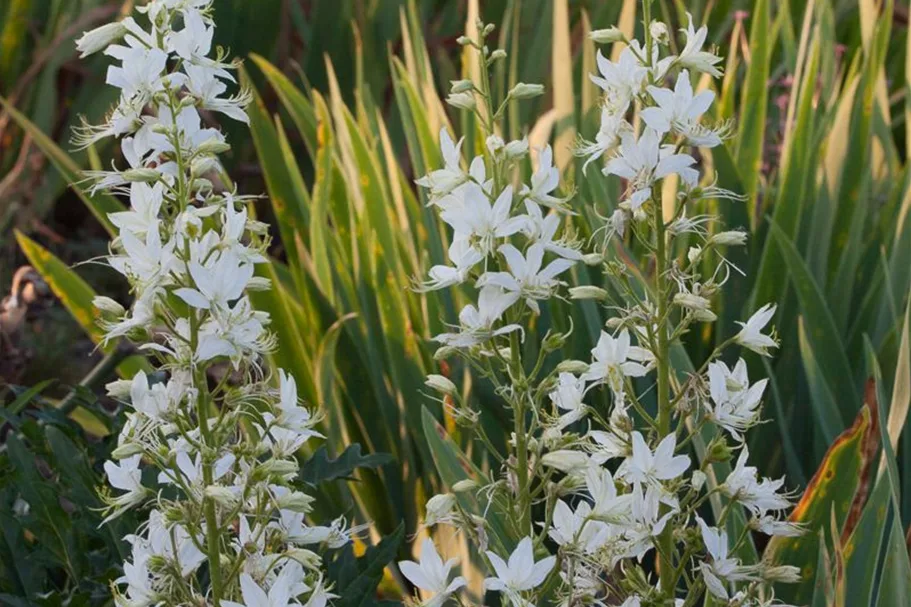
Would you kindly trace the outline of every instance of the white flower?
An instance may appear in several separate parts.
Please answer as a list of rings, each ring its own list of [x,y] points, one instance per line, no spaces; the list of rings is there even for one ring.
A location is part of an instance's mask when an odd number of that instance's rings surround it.
[[[424,607],[438,607],[447,601],[454,592],[467,585],[466,580],[460,575],[450,582],[449,578],[452,567],[457,563],[457,559],[449,559],[444,563],[438,553],[432,540],[428,538],[422,542],[420,558],[418,563],[408,560],[399,562],[399,567],[403,575],[417,587],[431,594],[431,599],[423,603]]]
[[[108,516],[106,521],[113,518],[127,509],[142,502],[149,492],[142,484],[140,465],[142,456],[138,454],[122,460],[119,464],[112,461],[106,461],[104,467],[108,482],[114,488],[126,492],[112,500],[111,505],[115,512]]]
[[[784,483],[784,479],[773,480],[765,478],[760,481],[757,475],[757,468],[746,465],[749,457],[748,448],[744,445],[734,468],[720,487],[723,493],[731,499],[740,503],[756,516],[764,516],[769,510],[776,511],[783,510],[791,506],[788,497],[777,493]]]
[[[585,406],[583,402],[586,382],[570,373],[563,372],[559,374],[557,387],[549,393],[549,398],[558,409],[566,412],[561,418],[561,428],[582,418],[585,413]]]
[[[592,162],[602,157],[604,153],[615,148],[620,142],[622,134],[632,132],[632,128],[626,120],[622,113],[613,112],[607,107],[603,107],[601,113],[600,127],[594,142],[582,141],[575,151],[577,155],[587,157],[583,167],[583,174]]]
[[[173,243],[163,243],[158,229],[150,229],[146,235],[144,242],[131,232],[127,230],[123,230],[120,235],[120,242],[124,250],[124,255],[112,256],[108,258],[109,265],[129,279],[141,291],[145,291],[159,285],[167,284],[169,280],[169,272],[176,266],[176,259],[173,252]]]
[[[545,248],[542,244],[537,243],[530,246],[525,256],[511,244],[500,245],[499,251],[507,260],[510,272],[487,272],[477,282],[477,286],[482,287],[493,285],[515,294],[517,298],[522,297],[536,314],[541,313],[537,301],[549,298],[562,283],[555,278],[573,266],[574,261],[563,258],[556,259],[542,269]]]
[[[300,406],[295,377],[282,369],[279,369],[280,383],[280,397],[277,414],[274,420],[275,425],[288,430],[306,434],[310,436],[322,436],[311,429],[314,421],[309,410],[305,407]]]
[[[631,495],[630,516],[631,521],[626,528],[626,535],[628,544],[625,549],[625,555],[629,558],[641,559],[653,546],[653,539],[662,533],[667,523],[677,510],[673,505],[666,513],[660,515],[660,508],[662,501],[662,489],[651,485],[644,492],[641,484],[633,484]]]
[[[770,356],[767,348],[774,348],[778,347],[778,343],[771,337],[762,333],[762,331],[776,313],[777,305],[766,304],[750,317],[746,323],[737,322],[742,328],[735,338],[737,343],[763,356]]]
[[[676,436],[673,432],[663,438],[653,453],[640,432],[634,431],[632,435],[632,453],[621,465],[617,473],[629,483],[647,483],[658,486],[660,482],[676,479],[690,467],[690,458],[685,455],[674,456],[676,445]]]
[[[461,190],[463,194],[463,204],[446,207],[441,214],[441,218],[455,229],[455,239],[469,239],[473,246],[485,256],[489,255],[496,249],[497,239],[508,237],[520,231],[526,219],[522,216],[510,217],[513,197],[513,186],[506,186],[492,206],[488,196],[479,185],[471,183]]]
[[[647,374],[648,370],[647,364],[653,362],[653,356],[645,349],[630,345],[630,339],[629,332],[625,329],[615,338],[602,330],[596,347],[591,350],[593,360],[587,372],[582,376],[582,380],[600,383],[607,383],[615,395],[623,395],[625,391],[624,386],[624,377],[641,377]]]
[[[589,554],[596,552],[610,536],[611,531],[609,526],[605,523],[597,520],[592,520],[592,508],[588,502],[581,502],[574,512],[563,500],[558,500],[555,504],[552,521],[552,525],[548,532],[549,537],[561,547],[574,546]]]
[[[461,284],[469,278],[471,269],[484,259],[484,255],[475,247],[471,243],[469,238],[454,238],[448,250],[448,257],[455,267],[440,265],[433,266],[428,273],[431,280],[421,285],[417,290],[421,291],[431,291]]]
[[[722,75],[721,71],[716,67],[721,58],[709,52],[701,51],[707,36],[708,30],[706,26],[701,27],[698,31],[694,29],[692,15],[688,13],[688,25],[684,32],[687,39],[686,45],[677,59],[677,63],[681,66],[709,74],[716,78]]]
[[[535,589],[543,583],[554,566],[557,558],[553,556],[547,557],[536,563],[534,559],[532,539],[526,536],[519,543],[506,562],[496,554],[490,551],[485,552],[495,570],[496,576],[486,578],[484,582],[484,590],[502,592],[508,595],[514,602],[520,599],[519,593]]]
[[[229,254],[221,254],[215,262],[206,266],[192,260],[189,265],[189,271],[196,288],[178,288],[173,292],[192,307],[206,310],[214,308],[223,310],[229,308],[231,303],[240,298],[254,274],[253,264],[245,263],[233,255]]]
[[[688,71],[684,70],[679,75],[674,91],[667,89],[650,86],[646,89],[658,105],[644,109],[641,113],[642,118],[649,127],[660,133],[674,132],[686,137],[691,146],[714,147],[722,143],[721,137],[715,131],[699,125],[699,119],[714,102],[715,93],[707,89],[694,96]]]
[[[739,559],[728,557],[728,537],[726,531],[709,527],[701,518],[697,517],[697,521],[700,527],[704,544],[711,559],[711,563],[703,562],[699,564],[706,586],[712,594],[721,599],[726,600],[730,598],[725,582],[731,582],[755,579],[754,568],[741,566]]]
[[[583,452],[565,449],[548,452],[541,457],[541,464],[545,466],[552,467],[565,473],[571,475],[582,475],[589,466],[590,458]]]
[[[559,186],[559,170],[553,164],[553,152],[551,146],[547,145],[538,155],[538,166],[531,179],[531,186],[523,186],[520,191],[520,195],[540,205],[555,208],[561,208],[569,199],[555,197],[550,194]]]
[[[605,58],[599,49],[596,58],[600,76],[590,75],[592,82],[604,90],[606,94],[605,105],[612,114],[619,115],[625,114],[633,98],[640,94],[648,72],[646,68],[642,66],[628,46],[621,53],[617,64]]]
[[[104,53],[122,61],[121,67],[109,66],[107,74],[106,83],[120,89],[124,98],[129,99],[136,97],[146,101],[156,92],[162,88],[162,75],[167,63],[167,53],[158,48],[149,48],[144,46],[133,37],[127,37],[126,41],[131,46],[115,45],[109,46]]]
[[[676,153],[673,145],[661,145],[661,135],[652,128],[646,128],[638,140],[633,133],[624,133],[621,138],[621,143],[618,156],[609,161],[603,172],[607,175],[615,175],[627,180],[629,184],[625,200],[632,210],[636,210],[652,197],[652,188],[655,182],[673,174],[678,174],[686,184],[695,184],[698,180],[698,171],[691,166],[697,161],[689,155]]]
[[[750,387],[745,360],[739,359],[732,372],[723,362],[714,362],[709,364],[708,372],[711,400],[715,406],[705,403],[711,419],[719,426],[727,430],[738,441],[742,440],[742,432],[755,423],[759,416],[759,408],[768,380],[764,378]]]
[[[287,607],[300,604],[295,600],[298,595],[310,589],[303,584],[303,573],[301,565],[294,561],[288,560],[272,583],[267,594],[263,587],[257,584],[249,574],[243,572],[240,576],[240,584],[244,603],[223,600],[222,604],[226,607]]]
[[[477,308],[469,303],[459,314],[461,332],[457,333],[446,333],[435,336],[434,340],[445,345],[460,348],[470,347],[488,341],[494,337],[522,330],[521,325],[511,324],[495,329],[494,325],[498,322],[507,309],[518,300],[518,294],[514,292],[508,292],[496,286],[489,286],[481,289]]]
[[[245,123],[249,123],[249,118],[244,109],[250,100],[250,95],[246,94],[230,97],[223,96],[227,89],[227,85],[217,77],[222,70],[217,68],[190,64],[186,64],[183,68],[188,77],[186,82],[187,90],[199,100],[202,108],[222,113],[235,120]]]
[[[418,185],[430,189],[432,199],[440,198],[451,192],[457,187],[468,180],[468,175],[460,168],[461,158],[460,150],[462,143],[461,138],[458,143],[454,143],[447,130],[444,126],[440,131],[440,140],[441,152],[444,163],[444,168],[436,170],[415,181]]]
[[[798,537],[804,534],[805,530],[803,526],[797,523],[792,523],[785,520],[780,520],[774,516],[770,515],[764,515],[751,519],[748,523],[749,527],[769,536],[794,537]]]
[[[619,495],[612,475],[609,469],[592,461],[585,473],[585,484],[594,503],[592,515],[600,519],[616,523],[627,519],[631,514],[632,498],[630,494]]]
[[[526,200],[525,205],[527,213],[522,231],[533,243],[540,243],[546,250],[564,258],[576,261],[582,259],[582,255],[577,249],[555,240],[556,233],[560,226],[561,216],[555,212],[551,212],[545,217],[542,212],[540,206],[530,200]]]
[[[164,190],[164,185],[160,182],[153,185],[142,183],[135,183],[131,184],[130,192],[131,210],[127,211],[111,213],[108,216],[112,224],[121,229],[129,231],[139,237],[143,237],[150,231],[157,231],[159,223],[159,214],[163,200]]]

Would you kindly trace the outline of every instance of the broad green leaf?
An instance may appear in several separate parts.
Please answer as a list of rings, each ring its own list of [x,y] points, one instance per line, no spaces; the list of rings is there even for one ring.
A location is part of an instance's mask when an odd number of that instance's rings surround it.
[[[385,568],[396,559],[404,534],[404,525],[400,524],[394,532],[384,538],[377,546],[369,547],[361,558],[354,559],[350,544],[341,557],[328,565],[328,577],[337,589],[343,589],[339,598],[332,602],[339,607],[361,607],[374,604],[376,590],[382,579]]]
[[[783,601],[796,604],[807,604],[811,598],[816,571],[818,553],[821,548],[818,532],[829,528],[830,518],[833,514],[840,533],[854,502],[856,492],[861,482],[862,473],[870,464],[869,441],[877,439],[870,405],[865,404],[857,416],[853,425],[842,433],[829,448],[819,468],[789,518],[791,522],[803,524],[808,531],[800,537],[775,537],[768,543],[763,559],[774,564],[797,566],[802,572],[802,581],[797,584],[782,584],[777,586],[777,595]]]
[[[825,296],[790,239],[774,221],[770,226],[770,236],[776,239],[783,253],[786,266],[800,303],[801,313],[806,323],[808,342],[811,346],[819,367],[826,380],[830,392],[837,400],[843,421],[851,418],[855,414],[858,397],[853,381],[854,376]]]
[[[350,480],[354,471],[359,468],[377,468],[394,461],[390,454],[377,453],[362,455],[360,444],[352,444],[347,447],[341,455],[334,459],[329,457],[326,445],[319,448],[301,469],[300,478],[304,481],[313,485],[338,479],[345,479]]]

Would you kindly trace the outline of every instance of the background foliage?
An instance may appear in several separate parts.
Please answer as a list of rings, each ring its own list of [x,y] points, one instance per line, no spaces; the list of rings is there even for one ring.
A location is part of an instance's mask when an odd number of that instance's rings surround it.
[[[752,233],[748,250],[730,254],[747,276],[733,275],[714,306],[726,328],[766,301],[777,301],[781,351],[773,364],[750,359],[751,376],[768,376],[767,422],[747,438],[766,475],[783,475],[802,498],[794,514],[811,530],[804,538],[748,548],[802,567],[807,581],[780,594],[798,604],[903,605],[911,580],[905,537],[911,518],[911,452],[911,433],[905,431],[911,388],[908,297],[911,280],[911,179],[907,159],[911,111],[905,67],[910,63],[907,7],[889,0],[661,0],[657,14],[677,27],[690,11],[728,55],[717,119],[736,119],[736,137],[703,159],[717,171],[719,185],[750,195],[747,204],[714,203],[702,209]],[[479,11],[478,2],[388,1],[219,0],[217,4],[220,42],[248,59],[243,77],[257,92],[250,132],[231,127],[231,172],[244,190],[268,193],[256,213],[274,224],[277,239],[268,273],[278,288],[259,295],[256,305],[271,312],[281,345],[275,363],[294,372],[305,398],[325,410],[330,445],[361,443],[369,458],[348,451],[341,460],[369,466],[340,468],[324,491],[325,505],[374,522],[373,539],[416,528],[426,497],[468,475],[483,482],[493,472],[483,450],[465,441],[440,404],[422,393],[425,374],[438,371],[455,379],[481,405],[490,437],[507,437],[492,387],[432,359],[429,341],[465,302],[449,293],[416,294],[408,287],[434,263],[442,263],[448,236],[411,182],[440,163],[436,134],[446,124],[465,134],[469,150],[482,145],[470,116],[444,107],[439,93],[468,69],[454,40]],[[97,353],[91,363],[59,365],[59,360],[85,360],[96,335],[90,304],[93,290],[129,297],[102,269],[67,265],[102,252],[107,236],[102,212],[122,202],[66,188],[81,167],[95,166],[110,149],[69,155],[68,131],[80,113],[97,119],[111,101],[99,95],[100,63],[75,64],[72,40],[79,32],[129,7],[116,1],[13,0],[0,13],[0,141],[0,208],[3,285],[24,255],[76,321],[44,308],[20,329],[18,352],[32,351],[7,388],[0,496],[0,551],[29,558],[0,560],[0,590],[24,604],[38,604],[38,586],[91,602],[109,571],[116,543],[95,528],[90,492],[115,414],[89,396],[114,368],[128,376],[139,362],[127,352]],[[509,110],[508,135],[552,144],[581,214],[573,223],[580,238],[615,208],[620,187],[592,170],[586,175],[568,150],[578,133],[591,138],[597,130],[597,93],[585,74],[594,71],[594,48],[585,33],[617,23],[628,31],[637,26],[636,1],[572,2],[565,0],[502,0],[483,3],[485,21],[499,23],[500,44],[510,54],[494,85],[504,91],[517,82],[546,82],[552,95]],[[555,302],[540,318],[540,330],[574,331],[558,358],[585,358],[604,321],[596,307]],[[720,337],[706,332],[678,354],[678,368],[697,367]],[[36,401],[19,387],[57,376],[65,382]],[[36,458],[47,465],[31,471],[35,492],[24,495],[25,463]],[[404,590],[389,570],[383,592],[392,598]],[[642,252],[618,244],[617,253],[633,267]],[[339,456],[322,450],[313,455],[311,471]],[[59,465],[61,449],[79,451],[71,466]],[[54,528],[61,508],[72,526]],[[83,562],[69,562],[66,550],[75,548]],[[592,282],[583,267],[574,282]],[[40,574],[18,569],[38,563]],[[66,395],[81,380],[84,390]]]

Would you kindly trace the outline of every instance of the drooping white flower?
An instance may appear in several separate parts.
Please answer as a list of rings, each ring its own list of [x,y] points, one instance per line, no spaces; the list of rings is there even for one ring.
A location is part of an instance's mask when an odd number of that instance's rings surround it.
[[[650,364],[654,358],[646,349],[631,345],[629,332],[625,329],[615,338],[606,332],[602,331],[597,344],[591,351],[593,360],[588,370],[582,377],[585,381],[591,381],[597,383],[607,383],[615,395],[623,395],[625,391],[624,382],[626,377],[641,377],[647,374]]]
[[[659,133],[675,132],[686,138],[691,145],[710,148],[720,145],[722,141],[718,133],[699,124],[699,119],[708,109],[714,101],[715,95],[713,91],[707,89],[694,96],[688,70],[682,70],[678,77],[674,91],[649,85],[647,90],[658,106],[643,109],[641,113],[642,118],[647,125]]]
[[[447,129],[443,127],[440,131],[440,144],[444,167],[434,171],[415,181],[419,186],[430,189],[431,202],[450,193],[457,187],[468,180],[468,176],[461,168],[461,155],[460,151],[462,143],[461,138],[457,144],[452,139]]]
[[[648,70],[642,66],[630,48],[626,47],[621,53],[616,64],[603,56],[599,49],[596,58],[600,76],[590,75],[590,79],[605,92],[605,107],[614,115],[623,115],[627,111],[632,100],[641,93]]]
[[[684,473],[692,463],[687,455],[674,455],[676,444],[676,435],[671,433],[664,437],[653,453],[640,432],[634,431],[632,435],[632,453],[621,465],[616,473],[630,483],[646,483],[659,486],[662,481],[674,480]]]
[[[470,272],[474,267],[484,259],[484,255],[472,244],[469,238],[462,237],[454,239],[448,250],[448,256],[454,266],[437,265],[432,267],[429,272],[430,280],[419,286],[418,291],[431,291],[461,284],[469,278]]]
[[[105,461],[104,468],[109,484],[116,489],[127,492],[118,496],[111,502],[112,512],[105,520],[110,520],[130,508],[144,501],[149,492],[142,484],[140,465],[142,455],[138,454],[122,460],[118,464],[113,461]]]
[[[727,532],[708,526],[701,518],[697,517],[698,522],[706,549],[711,558],[711,562],[703,562],[699,564],[706,586],[712,594],[721,599],[726,600],[730,598],[726,583],[755,579],[755,568],[741,566],[739,560],[728,555],[729,549]]]
[[[518,300],[520,294],[513,292],[508,292],[497,286],[490,285],[481,289],[477,308],[470,303],[459,313],[460,327],[460,333],[446,333],[435,336],[434,340],[445,345],[460,348],[465,348],[480,344],[495,337],[522,330],[521,326],[517,324],[510,324],[497,328],[493,327],[502,317],[506,310]]]
[[[698,31],[694,28],[692,15],[688,13],[688,27],[682,30],[687,38],[686,45],[677,58],[677,63],[682,67],[709,74],[717,79],[723,74],[716,65],[721,62],[721,58],[711,53],[702,50],[707,37],[708,30],[707,26],[702,26]]]
[[[143,237],[150,231],[157,231],[159,224],[159,216],[164,194],[164,184],[159,182],[153,185],[142,183],[131,183],[130,194],[131,210],[108,214],[111,223],[120,229],[129,231],[139,237]]]
[[[553,165],[553,152],[551,146],[547,144],[538,155],[538,165],[531,179],[531,185],[522,187],[520,195],[537,204],[552,208],[562,208],[568,199],[555,197],[551,194],[559,185],[559,170]]]
[[[421,552],[419,562],[407,560],[398,563],[403,575],[417,587],[431,595],[429,600],[423,603],[423,607],[438,607],[446,602],[452,594],[468,584],[461,575],[449,582],[450,572],[457,562],[457,559],[450,559],[444,562],[437,552],[432,539],[426,538],[421,545]]]
[[[549,299],[562,282],[555,278],[573,266],[574,261],[563,258],[556,259],[543,268],[544,247],[540,242],[529,246],[525,256],[511,244],[504,244],[498,250],[506,259],[510,272],[487,272],[477,281],[477,286],[484,287],[490,285],[499,287],[523,299],[536,314],[540,313],[538,300]]]
[[[631,495],[630,516],[630,522],[625,529],[627,544],[625,548],[625,557],[640,559],[654,546],[654,539],[662,533],[668,522],[675,513],[676,509],[673,505],[665,513],[661,514],[662,491],[659,487],[651,486],[644,490],[642,484],[633,484]]]
[[[543,583],[556,563],[556,557],[549,556],[539,561],[535,562],[532,539],[526,536],[519,543],[507,562],[490,550],[485,552],[497,575],[484,579],[484,590],[502,592],[515,602],[520,598],[520,593],[535,589]]]
[[[560,226],[561,216],[554,211],[544,216],[538,204],[526,199],[525,204],[527,213],[522,231],[533,243],[540,243],[546,250],[566,259],[577,261],[582,259],[582,255],[579,250],[560,241],[555,240],[556,234]]]
[[[558,375],[558,385],[548,395],[552,403],[561,411],[566,412],[561,414],[560,427],[564,427],[582,418],[586,410],[583,401],[585,390],[585,382],[571,373],[563,372]]]
[[[628,190],[624,200],[632,210],[636,210],[652,197],[652,188],[656,181],[674,174],[678,174],[685,183],[692,184],[698,181],[698,170],[691,168],[696,161],[691,155],[676,153],[674,146],[661,145],[661,135],[652,128],[646,128],[638,139],[633,133],[624,133],[621,138],[621,143],[618,156],[609,161],[603,172],[607,175],[615,175],[629,181]]]
[[[710,418],[719,426],[727,430],[738,441],[742,440],[742,433],[757,421],[761,399],[768,382],[766,378],[750,386],[745,361],[740,358],[732,371],[722,361],[709,363],[708,374],[712,404],[706,403]]]
[[[756,516],[763,516],[769,511],[780,511],[790,507],[790,501],[786,496],[779,493],[784,484],[784,479],[773,480],[765,478],[759,481],[757,468],[747,465],[749,454],[748,448],[744,445],[734,468],[729,474],[720,488],[723,493],[731,499],[740,503]]]
[[[612,112],[608,107],[604,107],[601,112],[600,127],[594,142],[582,141],[575,151],[577,155],[587,158],[583,166],[583,174],[587,169],[588,165],[599,159],[607,152],[618,146],[624,133],[632,132],[632,128],[626,120],[622,113]]]
[[[750,317],[746,323],[737,322],[742,328],[735,338],[737,343],[763,356],[770,356],[768,349],[778,347],[778,342],[771,337],[762,333],[762,331],[774,316],[777,308],[777,305],[766,304]]]

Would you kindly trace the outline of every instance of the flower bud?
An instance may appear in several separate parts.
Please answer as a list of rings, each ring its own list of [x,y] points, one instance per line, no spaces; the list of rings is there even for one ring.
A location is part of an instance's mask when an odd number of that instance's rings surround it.
[[[564,360],[557,364],[556,370],[559,374],[565,372],[578,375],[587,372],[590,365],[584,361],[576,360]]]
[[[542,344],[542,348],[543,350],[552,352],[560,349],[566,344],[566,336],[558,333],[549,335],[545,338]]]
[[[589,457],[584,453],[578,451],[564,450],[559,450],[545,454],[541,459],[541,464],[548,466],[569,474],[575,473],[582,474],[588,466],[589,462]]]
[[[589,266],[595,266],[601,264],[604,260],[603,256],[598,253],[591,253],[583,256],[582,259],[583,263]]]
[[[693,315],[693,318],[699,322],[710,323],[717,321],[717,315],[710,310],[706,309],[707,310],[696,310]]]
[[[459,94],[469,92],[474,90],[474,85],[472,81],[468,79],[463,79],[461,80],[451,81],[451,94]]]
[[[674,295],[673,301],[675,304],[688,309],[700,311],[708,310],[710,306],[710,302],[705,298],[695,294],[686,292],[679,292]]]
[[[457,482],[452,486],[452,490],[457,493],[466,492],[474,489],[479,485],[474,480],[468,479],[464,479]]]
[[[472,92],[465,92],[463,93],[459,93],[451,94],[447,97],[446,102],[454,107],[470,111],[476,109],[476,101]]]
[[[797,583],[801,581],[801,573],[798,567],[787,565],[771,566],[762,568],[762,577],[769,582],[778,583]]]
[[[157,181],[161,176],[159,172],[153,169],[141,168],[137,169],[131,169],[123,172],[121,175],[124,180],[128,182],[145,182],[149,183]]]
[[[544,94],[545,89],[543,85],[539,84],[529,84],[520,82],[509,92],[508,96],[514,99],[527,99],[536,97]]]
[[[503,148],[505,144],[503,139],[496,135],[492,135],[487,138],[486,143],[486,147],[490,152],[495,154]]]
[[[318,570],[322,563],[322,560],[320,556],[309,550],[298,548],[290,548],[285,554],[291,559],[295,560],[305,568],[313,570]]]
[[[232,147],[224,141],[220,140],[216,137],[212,137],[201,144],[197,149],[197,153],[200,155],[219,155],[228,152]]]
[[[698,246],[694,246],[689,248],[687,252],[687,258],[690,263],[694,263],[698,259],[702,252],[702,248]]]
[[[134,442],[128,442],[114,449],[111,454],[111,458],[115,460],[122,460],[137,454],[143,453],[142,446]]]
[[[126,380],[118,379],[120,380],[115,380],[105,385],[106,390],[109,397],[120,400],[124,400],[129,398],[132,384],[131,380]]]
[[[450,493],[440,494],[431,497],[426,504],[426,511],[424,523],[425,526],[433,526],[445,520],[452,511],[456,504],[456,496]]]
[[[660,44],[667,44],[669,40],[668,28],[665,23],[658,21],[653,21],[650,25],[650,33],[654,41],[658,42]]]
[[[523,157],[528,153],[529,145],[527,138],[520,139],[509,142],[505,147],[505,156],[510,159],[515,159]]]
[[[103,50],[113,43],[118,41],[124,37],[128,31],[125,25],[121,21],[104,25],[84,33],[76,42],[76,47],[80,54],[80,58],[84,58],[90,55]]]
[[[485,37],[489,36],[494,30],[495,29],[495,25],[491,23],[485,25],[482,30],[482,36]]]
[[[569,289],[571,299],[578,300],[588,300],[592,299],[597,300],[603,300],[607,299],[608,295],[607,291],[599,287],[593,286],[582,286],[578,287],[574,287]]]
[[[457,38],[457,43],[462,46],[471,45],[473,44],[473,42],[469,37],[462,35]]]
[[[92,302],[94,307],[98,309],[99,311],[107,313],[117,317],[123,316],[126,312],[123,306],[116,301],[106,296],[96,296]]]
[[[268,477],[269,476],[276,475],[282,477],[297,473],[299,467],[296,461],[288,460],[283,460],[273,459],[263,463],[260,468],[260,473]]]
[[[278,498],[277,502],[280,508],[289,510],[295,512],[306,514],[312,510],[312,504],[316,499],[300,491],[290,491]]]
[[[709,242],[712,244],[728,246],[742,246],[746,244],[747,238],[746,232],[738,230],[721,232],[712,236]]]
[[[625,36],[617,27],[615,26],[605,29],[594,30],[589,33],[589,38],[597,44],[608,44],[624,40]]]
[[[452,396],[457,394],[457,388],[453,382],[444,376],[436,374],[429,374],[425,382],[425,386],[443,394]]]
[[[491,53],[489,61],[492,62],[507,58],[507,54],[505,50],[501,49],[496,49]]]
[[[623,319],[616,317],[610,317],[605,323],[606,328],[613,330],[619,329],[623,323]]]
[[[257,277],[255,276],[249,280],[246,287],[247,291],[267,291],[271,290],[272,286],[272,282],[269,278],[261,277]]]
[[[229,509],[235,507],[239,502],[239,498],[237,494],[228,487],[217,485],[210,485],[205,488],[205,496],[212,499],[217,503],[222,506]]]
[[[433,357],[435,361],[440,361],[444,360],[448,358],[458,350],[454,347],[448,346],[444,346],[437,349],[434,353]]]

